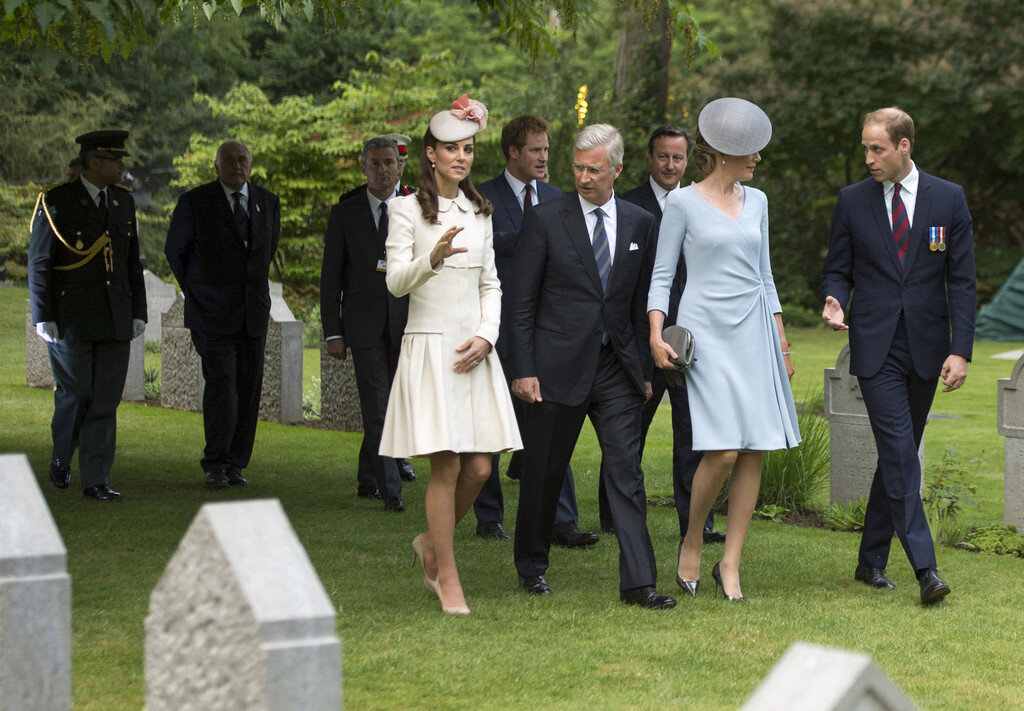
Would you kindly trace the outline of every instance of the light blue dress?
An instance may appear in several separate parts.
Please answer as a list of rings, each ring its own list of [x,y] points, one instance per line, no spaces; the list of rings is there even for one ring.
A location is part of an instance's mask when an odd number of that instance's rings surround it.
[[[782,310],[771,272],[769,257],[767,197],[758,189],[743,187],[744,203],[737,221],[713,206],[692,186],[669,193],[662,220],[647,309],[668,313],[670,288],[680,254],[686,259],[687,279],[680,303],[677,322],[694,334],[696,362],[686,373],[694,450],[727,450],[768,451],[794,447],[801,441],[797,417],[774,315]]]

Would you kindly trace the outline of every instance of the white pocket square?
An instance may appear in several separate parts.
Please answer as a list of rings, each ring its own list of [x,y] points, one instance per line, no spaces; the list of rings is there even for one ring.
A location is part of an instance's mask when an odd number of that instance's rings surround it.
[[[636,251],[639,249],[639,245],[637,243],[633,242],[631,242],[629,247],[629,251]]]

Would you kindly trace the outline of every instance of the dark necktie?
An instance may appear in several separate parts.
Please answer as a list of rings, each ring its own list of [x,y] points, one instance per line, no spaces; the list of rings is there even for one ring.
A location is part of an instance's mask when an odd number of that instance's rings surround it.
[[[98,194],[98,204],[97,206],[104,225],[106,225],[108,220],[108,212],[106,200],[105,190],[101,190]]]
[[[905,206],[900,196],[901,185],[897,182],[894,187],[894,191],[891,204],[892,214],[892,219],[893,239],[896,246],[901,267],[902,269],[904,258],[909,246],[909,221]]]
[[[523,211],[525,215],[526,210],[533,205],[532,196],[532,185],[528,182],[525,186],[524,192],[523,205]]]
[[[249,218],[247,213],[242,204],[242,199],[243,195],[240,190],[231,194],[234,199],[233,216],[240,235],[244,242],[249,242]]]
[[[389,222],[386,202],[380,202],[380,214],[378,222],[378,234],[382,247],[386,244]]]
[[[604,220],[605,214],[601,208],[598,208],[593,211],[596,218],[596,224],[593,232],[592,245],[601,283],[603,289],[606,288],[610,271],[611,262],[609,245],[605,229]]]

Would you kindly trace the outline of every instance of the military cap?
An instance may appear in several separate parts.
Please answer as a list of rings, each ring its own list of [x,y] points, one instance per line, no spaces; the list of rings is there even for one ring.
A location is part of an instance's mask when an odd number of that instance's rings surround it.
[[[395,141],[398,145],[399,156],[403,159],[407,157],[407,147],[411,142],[412,139],[408,136],[396,133],[389,133],[382,136],[383,138],[387,138]]]
[[[124,147],[130,132],[121,130],[100,130],[81,135],[74,140],[81,145],[80,151],[103,151],[112,153],[119,157],[126,157],[130,155]]]

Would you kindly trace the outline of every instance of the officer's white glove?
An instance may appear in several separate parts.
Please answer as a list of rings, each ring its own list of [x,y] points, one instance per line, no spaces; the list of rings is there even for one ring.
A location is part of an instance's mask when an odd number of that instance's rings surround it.
[[[35,324],[37,334],[45,341],[49,343],[56,343],[59,339],[59,334],[57,324],[54,322],[40,322]]]
[[[141,319],[133,319],[132,324],[132,337],[133,339],[137,337],[145,331],[146,327],[146,322]]]

